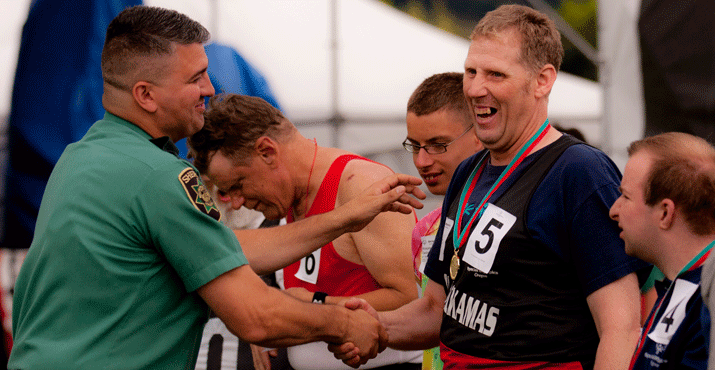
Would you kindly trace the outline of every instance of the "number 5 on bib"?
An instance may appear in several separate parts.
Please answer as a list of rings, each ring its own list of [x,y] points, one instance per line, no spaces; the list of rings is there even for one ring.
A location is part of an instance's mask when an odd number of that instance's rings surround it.
[[[503,238],[512,227],[516,221],[516,217],[502,209],[490,203],[489,203],[483,213],[478,223],[470,235],[466,245],[463,261],[484,273],[488,273],[491,269]]]

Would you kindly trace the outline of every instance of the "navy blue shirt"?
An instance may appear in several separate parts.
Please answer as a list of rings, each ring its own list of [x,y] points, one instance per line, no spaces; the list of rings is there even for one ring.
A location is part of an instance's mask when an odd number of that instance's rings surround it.
[[[511,361],[530,361],[543,360],[554,362],[568,358],[580,361],[586,366],[592,363],[598,342],[598,334],[585,298],[593,292],[647,265],[641,261],[626,255],[617,223],[608,217],[609,208],[620,194],[618,190],[621,175],[614,163],[603,152],[584,144],[576,144],[567,148],[543,174],[543,178],[521,192],[510,192],[504,199],[524,196],[523,211],[515,213],[516,222],[503,240],[494,239],[496,253],[495,270],[479,271],[472,266],[462,267],[459,274],[467,274],[453,281],[449,276],[449,263],[454,252],[450,227],[455,221],[446,217],[455,199],[461,196],[462,188],[484,151],[464,161],[456,170],[444,201],[441,225],[424,270],[429,278],[444,286],[447,296],[441,333],[443,345],[470,356]],[[468,220],[505,167],[486,164],[465,207],[464,223]],[[526,158],[489,199],[490,204],[500,206],[500,198],[541,154],[552,148],[552,144]],[[517,183],[542,176],[534,172]],[[497,231],[487,225],[481,234]],[[514,236],[523,240],[518,248]],[[476,234],[473,229],[465,238]]]

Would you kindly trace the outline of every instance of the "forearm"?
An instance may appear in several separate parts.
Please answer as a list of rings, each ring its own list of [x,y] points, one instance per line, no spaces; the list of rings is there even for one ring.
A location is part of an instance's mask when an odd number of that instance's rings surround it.
[[[365,300],[378,311],[388,311],[397,309],[413,301],[418,298],[417,286],[414,284],[414,289],[403,289],[385,288],[355,296],[355,297],[360,298]],[[335,303],[340,302],[336,298]]]
[[[296,261],[347,232],[354,232],[362,229],[375,217],[382,212],[395,212],[411,214],[414,207],[421,208],[422,204],[405,193],[411,193],[421,199],[425,199],[425,194],[417,187],[422,181],[414,176],[395,174],[373,184],[358,197],[330,212],[309,217],[285,226],[252,230],[238,230],[234,231],[251,266],[259,275],[276,271]]]
[[[640,296],[636,274],[632,273],[601,288],[587,297],[587,301],[593,316],[600,339],[595,361],[594,369],[627,369],[636,347],[640,330]]]
[[[257,322],[263,332],[258,332],[256,336],[245,340],[266,347],[284,347],[316,341],[324,341],[330,343],[343,343],[348,335],[349,316],[347,310],[341,307],[333,305],[320,305],[299,301],[291,298],[287,301],[283,299],[273,301],[262,313]],[[283,294],[278,291],[272,291],[276,293]]]
[[[594,370],[617,369],[628,369],[633,354],[635,350],[640,332],[639,328],[629,330],[615,330],[611,333],[603,333],[601,336],[596,356]]]
[[[379,312],[380,320],[388,334],[388,347],[401,350],[420,350],[432,348],[439,345],[439,334],[442,318],[442,310],[444,303],[444,296],[442,288],[435,283],[429,282],[435,286],[428,286],[428,290],[424,296],[409,303],[396,310],[383,312]],[[429,289],[434,289],[431,295]]]
[[[379,323],[364,311],[351,311],[342,307],[333,305],[320,305],[303,302],[290,296],[279,290],[265,285],[261,279],[246,265],[225,273],[197,290],[199,294],[226,325],[228,329],[242,340],[264,346],[275,347],[289,346],[318,340],[341,343],[352,339],[354,335],[363,335],[359,338],[364,341],[366,337],[378,332]]]
[[[260,275],[271,273],[285,267],[318,249],[346,232],[349,224],[349,219],[344,212],[334,211],[317,215],[295,222],[277,227],[248,230],[234,230],[241,247],[253,270]]]
[[[374,291],[354,296],[356,298],[360,298],[366,301],[374,308],[378,311],[386,311],[396,309],[412,301],[418,297],[417,288],[414,289],[414,293],[390,288],[382,288]],[[312,302],[314,293],[303,289],[293,289],[285,290],[288,294],[305,302]],[[343,296],[328,296],[324,299],[326,304],[338,304],[351,297]]]

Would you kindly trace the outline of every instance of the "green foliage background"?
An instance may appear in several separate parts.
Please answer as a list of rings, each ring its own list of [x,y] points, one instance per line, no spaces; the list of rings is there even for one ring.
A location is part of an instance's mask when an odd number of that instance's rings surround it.
[[[471,1],[457,0],[379,0],[382,2],[398,9],[414,17],[461,37],[468,38],[473,27],[484,14],[502,4],[511,3],[528,4],[522,1],[476,0]],[[564,20],[588,42],[597,49],[597,5],[596,0],[546,0],[561,16]],[[569,41],[564,38],[565,57],[561,70],[596,81],[598,77],[597,67],[577,50]]]

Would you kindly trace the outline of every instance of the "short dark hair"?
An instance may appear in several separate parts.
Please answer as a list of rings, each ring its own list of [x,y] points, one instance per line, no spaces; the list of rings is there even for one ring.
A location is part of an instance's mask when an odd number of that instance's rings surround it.
[[[669,132],[634,141],[628,148],[629,157],[640,151],[646,151],[652,156],[653,160],[644,190],[644,200],[647,205],[652,206],[664,199],[671,199],[677,208],[681,209],[692,232],[698,235],[707,235],[715,231],[715,148],[703,138],[680,132]]]
[[[538,71],[547,64],[552,64],[557,71],[559,71],[564,55],[561,37],[553,21],[544,14],[527,6],[511,4],[512,5],[503,5],[494,10],[487,13],[477,24],[471,34],[470,39],[474,39],[481,36],[492,36],[504,31],[515,29],[521,37],[521,55],[522,61],[526,67],[533,71]]]
[[[127,90],[137,81],[125,81],[136,77],[130,76],[142,68],[146,68],[141,58],[153,58],[173,54],[173,43],[188,45],[196,43],[206,43],[210,38],[210,32],[199,23],[185,15],[173,10],[140,5],[127,8],[118,14],[110,23],[107,29],[101,57],[101,66],[104,82],[120,89]],[[160,68],[152,72],[160,73]],[[138,78],[146,78],[145,75]]]
[[[408,101],[407,107],[407,111],[413,113],[418,116],[427,115],[442,109],[447,109],[455,112],[464,115],[464,126],[466,127],[472,124],[472,119],[463,90],[463,73],[457,72],[447,72],[433,75],[424,80],[414,91]]]
[[[204,115],[204,125],[201,130],[188,138],[187,145],[189,150],[188,157],[194,160],[194,164],[200,172],[205,172],[210,158],[215,152],[220,150],[225,156],[242,161],[251,154],[256,140],[264,136],[280,141],[297,130],[284,116],[279,110],[261,98],[252,96],[233,94],[220,94],[212,97],[209,101],[209,105]]]

